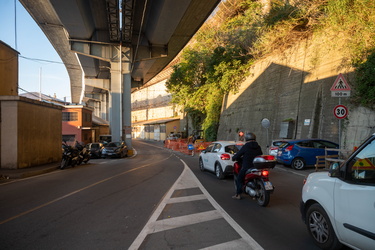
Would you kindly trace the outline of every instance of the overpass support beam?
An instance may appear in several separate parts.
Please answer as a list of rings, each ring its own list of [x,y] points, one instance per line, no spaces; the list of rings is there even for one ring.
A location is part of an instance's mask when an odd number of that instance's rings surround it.
[[[105,43],[100,43],[88,41],[70,40],[71,50],[79,54],[110,62],[111,67],[110,71],[111,75],[109,97],[109,119],[112,141],[117,141],[124,140],[126,143],[129,149],[132,149],[131,132],[131,86],[132,82],[131,77],[131,48]]]
[[[120,62],[111,62],[111,84],[109,102],[109,120],[111,133],[112,137],[112,141],[121,141],[121,117],[122,111],[121,113],[122,81],[121,66]]]
[[[131,115],[131,86],[132,82],[131,77],[131,48],[122,48],[122,52],[123,51],[121,60],[122,62],[122,71],[123,75],[122,76],[123,80],[122,99],[122,117],[123,131],[122,136],[123,134],[123,139],[126,143],[128,149],[132,150],[132,138]]]

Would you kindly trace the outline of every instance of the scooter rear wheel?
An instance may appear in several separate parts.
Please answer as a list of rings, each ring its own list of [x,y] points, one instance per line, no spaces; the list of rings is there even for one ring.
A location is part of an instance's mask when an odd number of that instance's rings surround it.
[[[264,183],[260,180],[256,180],[257,196],[256,200],[257,200],[258,205],[261,206],[265,207],[269,204],[270,198],[270,192],[265,189]]]

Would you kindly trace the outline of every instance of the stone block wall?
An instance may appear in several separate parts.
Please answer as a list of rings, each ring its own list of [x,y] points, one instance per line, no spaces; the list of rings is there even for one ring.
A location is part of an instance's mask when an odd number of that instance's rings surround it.
[[[334,83],[339,73],[342,73],[349,84],[353,83],[353,69],[341,67],[345,56],[337,49],[328,49],[323,53],[316,53],[316,47],[308,41],[302,41],[294,47],[280,54],[270,56],[255,63],[250,70],[250,76],[242,83],[238,93],[232,93],[224,98],[222,112],[218,134],[218,140],[234,140],[238,130],[250,131],[255,133],[264,150],[271,140],[279,138],[281,124],[286,121],[291,121],[294,126],[290,139],[309,138],[322,138],[339,143],[339,120],[334,116],[333,109],[340,102],[349,108],[349,116],[341,121],[342,125],[341,142],[342,148],[351,149],[357,145],[374,131],[375,121],[375,113],[364,108],[357,108],[350,105],[348,98],[341,98],[331,97],[330,89]],[[261,121],[265,118],[269,119],[271,124],[268,130],[261,126]]]

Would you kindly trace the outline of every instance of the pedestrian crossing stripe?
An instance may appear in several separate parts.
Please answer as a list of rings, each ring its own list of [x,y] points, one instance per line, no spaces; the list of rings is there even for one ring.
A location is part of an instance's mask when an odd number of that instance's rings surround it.
[[[342,74],[340,73],[336,79],[330,90],[333,91],[350,91],[351,89],[351,88]]]
[[[375,168],[375,167],[371,161],[369,159],[365,158],[363,159],[358,159],[353,166],[353,169],[356,170],[374,170]]]

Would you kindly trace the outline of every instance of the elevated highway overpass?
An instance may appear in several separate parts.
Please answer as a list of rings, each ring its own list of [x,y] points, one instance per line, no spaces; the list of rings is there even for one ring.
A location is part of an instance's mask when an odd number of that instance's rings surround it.
[[[91,0],[19,0],[45,34],[60,56],[67,69],[70,79],[72,103],[85,103],[94,108],[95,115],[109,121],[112,137],[114,141],[123,139],[131,149],[131,91],[145,84],[166,67],[187,43],[219,4],[221,0]]]

